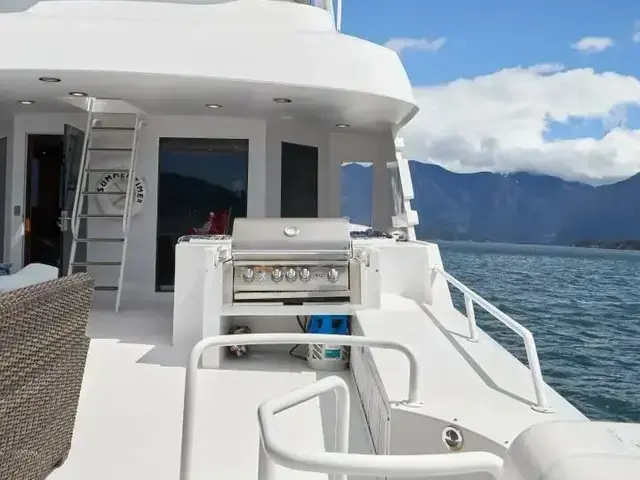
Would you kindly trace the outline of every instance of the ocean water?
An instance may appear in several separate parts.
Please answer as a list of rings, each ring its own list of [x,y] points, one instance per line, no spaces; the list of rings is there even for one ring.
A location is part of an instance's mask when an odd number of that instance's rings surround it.
[[[447,271],[529,329],[534,335],[545,380],[591,419],[633,422],[640,422],[640,253],[591,249],[470,243],[438,242]],[[521,338],[476,306],[476,317],[480,326],[526,364],[526,357]],[[464,311],[462,296],[454,295],[454,302]]]

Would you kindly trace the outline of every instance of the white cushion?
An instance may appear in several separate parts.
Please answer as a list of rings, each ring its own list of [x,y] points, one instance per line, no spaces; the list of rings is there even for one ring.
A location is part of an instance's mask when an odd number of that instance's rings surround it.
[[[0,292],[6,292],[41,283],[58,278],[58,268],[44,264],[34,263],[28,265],[24,268],[16,273],[11,275],[0,276]]]
[[[506,456],[502,476],[502,480],[638,480],[640,476],[640,424],[587,421],[543,421],[536,424],[519,434],[513,442]]]

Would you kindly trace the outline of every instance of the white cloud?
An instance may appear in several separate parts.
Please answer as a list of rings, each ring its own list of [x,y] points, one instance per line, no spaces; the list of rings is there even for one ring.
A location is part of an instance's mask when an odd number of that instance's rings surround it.
[[[604,50],[613,46],[615,42],[612,38],[608,37],[599,37],[589,36],[581,39],[577,42],[572,45],[572,48],[587,53],[593,53],[600,52]]]
[[[445,85],[415,88],[415,95],[421,111],[403,130],[408,158],[436,163],[458,172],[492,171],[497,172],[529,171],[597,184],[619,180],[640,172],[640,130],[627,129],[625,106],[640,105],[640,82],[637,78],[609,72],[597,73],[590,69],[563,70],[559,65],[538,65],[527,68],[512,68],[470,79],[460,79]],[[545,138],[551,123],[580,119],[601,120],[608,131],[603,138],[586,138],[549,140]]]
[[[445,37],[439,37],[432,40],[425,38],[393,38],[386,42],[385,47],[393,50],[400,54],[405,50],[416,50],[436,52],[442,48],[447,41]]]
[[[632,36],[633,41],[636,43],[640,43],[640,20],[636,20],[634,24],[634,32]]]

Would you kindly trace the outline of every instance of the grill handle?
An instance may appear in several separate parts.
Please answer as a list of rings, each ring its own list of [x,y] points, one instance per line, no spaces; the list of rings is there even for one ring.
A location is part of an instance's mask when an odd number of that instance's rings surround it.
[[[233,260],[264,260],[275,259],[279,260],[288,259],[295,259],[306,258],[304,259],[348,260],[352,258],[353,254],[351,250],[311,250],[307,251],[303,250],[271,250],[267,251],[251,250],[239,250],[232,253]]]

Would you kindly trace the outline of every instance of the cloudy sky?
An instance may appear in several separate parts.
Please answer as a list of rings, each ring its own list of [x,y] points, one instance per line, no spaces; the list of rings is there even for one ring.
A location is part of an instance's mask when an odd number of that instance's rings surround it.
[[[535,2],[508,0],[346,0],[344,23],[347,32],[384,44],[398,52],[414,85],[420,114],[402,131],[410,158],[440,164],[453,171],[525,171],[543,173],[594,184],[608,183],[629,177],[640,171],[640,3],[627,0],[539,0]]]

